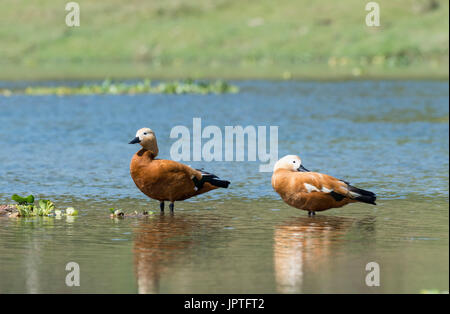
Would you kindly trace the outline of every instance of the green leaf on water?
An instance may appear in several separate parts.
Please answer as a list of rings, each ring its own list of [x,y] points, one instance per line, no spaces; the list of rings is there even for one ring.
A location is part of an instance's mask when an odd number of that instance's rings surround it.
[[[33,195],[29,195],[26,199],[27,203],[29,204],[33,204],[35,199]]]
[[[20,205],[34,204],[34,196],[32,195],[30,195],[26,197],[22,197],[16,194],[14,194],[11,198],[12,200],[16,202]]]

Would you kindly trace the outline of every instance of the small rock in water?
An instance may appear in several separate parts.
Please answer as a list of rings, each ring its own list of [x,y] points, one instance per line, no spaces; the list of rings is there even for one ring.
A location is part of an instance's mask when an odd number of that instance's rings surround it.
[[[18,214],[17,209],[15,205],[0,205],[0,217],[2,216],[6,216],[11,217],[12,214]],[[17,215],[18,216],[13,216],[15,217],[19,216]]]
[[[17,212],[12,212],[14,213],[10,213],[8,217],[10,218],[14,218],[19,217],[19,213]]]

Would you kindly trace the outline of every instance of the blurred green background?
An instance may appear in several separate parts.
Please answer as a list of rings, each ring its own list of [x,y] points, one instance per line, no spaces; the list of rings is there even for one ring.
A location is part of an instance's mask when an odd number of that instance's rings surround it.
[[[77,0],[81,8],[81,27],[68,28],[65,23],[65,4],[70,1],[50,0],[1,0],[0,5],[0,80],[49,79],[157,78],[216,78],[239,79],[250,78],[295,79],[392,78],[426,78],[447,79],[449,59],[449,2],[445,0],[379,0],[381,15],[381,27],[368,27],[365,23],[365,4],[370,1],[352,0],[339,1],[283,0],[273,1],[259,0],[130,0],[126,1],[114,0],[103,1]]]

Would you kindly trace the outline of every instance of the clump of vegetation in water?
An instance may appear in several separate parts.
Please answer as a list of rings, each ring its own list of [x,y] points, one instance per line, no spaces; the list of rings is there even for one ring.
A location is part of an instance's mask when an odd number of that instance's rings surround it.
[[[110,213],[110,217],[113,218],[120,218],[124,216],[124,212],[122,210],[113,208],[109,208]]]
[[[78,215],[78,211],[71,207],[67,208],[65,212],[61,210],[55,210],[55,206],[53,202],[49,200],[39,200],[38,205],[34,204],[35,199],[33,195],[30,195],[26,197],[22,197],[16,194],[12,195],[12,200],[16,202],[16,206],[17,212],[14,216],[21,217],[49,216],[60,216],[64,215],[69,216],[74,216]]]
[[[140,214],[138,211],[134,211],[132,214],[125,214],[123,210],[118,209],[114,208],[109,208],[111,218],[124,218],[125,216],[130,217],[145,217],[150,215],[154,213],[150,211],[144,211]]]
[[[78,87],[62,86],[32,86],[25,89],[14,91],[18,94],[39,95],[81,95],[104,94],[141,94],[145,93],[158,94],[214,94],[237,93],[239,88],[224,81],[197,81],[189,79],[183,81],[163,82],[152,84],[150,80],[141,81],[134,83],[114,82],[110,80],[106,80],[99,84],[86,84]],[[10,95],[15,93],[12,90],[7,93],[0,90],[0,94]]]

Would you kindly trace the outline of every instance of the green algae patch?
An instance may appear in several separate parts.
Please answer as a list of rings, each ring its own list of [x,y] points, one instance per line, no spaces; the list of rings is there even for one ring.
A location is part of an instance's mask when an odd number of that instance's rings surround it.
[[[37,95],[88,95],[109,94],[116,95],[127,94],[131,95],[136,94],[213,94],[238,93],[239,88],[224,81],[219,80],[215,81],[201,81],[189,80],[153,83],[149,80],[145,80],[132,83],[118,82],[114,82],[108,79],[99,84],[84,84],[80,86],[30,86],[24,89],[12,90],[0,90],[0,95],[9,96],[16,94]]]

